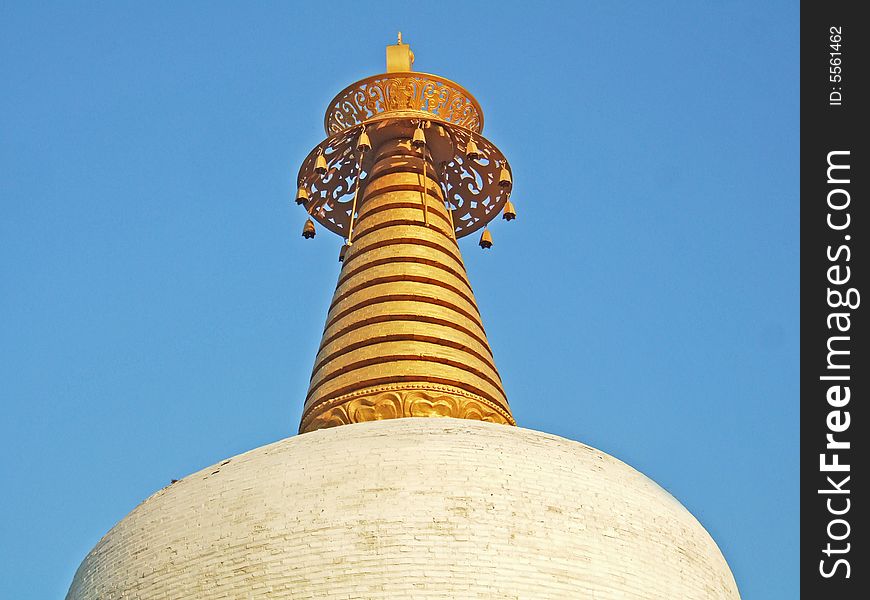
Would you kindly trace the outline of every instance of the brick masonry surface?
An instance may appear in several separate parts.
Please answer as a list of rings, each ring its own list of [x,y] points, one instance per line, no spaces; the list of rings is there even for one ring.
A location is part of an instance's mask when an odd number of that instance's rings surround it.
[[[739,599],[734,579],[717,546],[698,522],[673,497],[642,474],[614,458],[586,445],[532,430],[475,421],[444,418],[408,418],[354,424],[302,434],[247,452],[191,475],[151,496],[119,523],[90,552],[76,574],[66,600],[273,599],[491,598],[508,599]]]

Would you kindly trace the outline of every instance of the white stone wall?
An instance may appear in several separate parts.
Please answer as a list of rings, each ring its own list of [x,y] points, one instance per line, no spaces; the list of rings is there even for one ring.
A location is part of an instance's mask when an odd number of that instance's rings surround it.
[[[412,418],[355,424],[303,434],[249,452],[189,476],[151,496],[110,531],[88,555],[75,576],[67,600],[232,598],[243,599],[509,598],[514,599],[739,599],[735,583],[719,550],[700,524],[673,498],[648,478],[612,457],[580,443],[530,430],[469,420]]]

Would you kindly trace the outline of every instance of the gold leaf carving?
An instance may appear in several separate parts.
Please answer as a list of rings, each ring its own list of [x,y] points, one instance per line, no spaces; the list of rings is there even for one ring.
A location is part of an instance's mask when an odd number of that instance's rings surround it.
[[[421,389],[372,391],[366,394],[336,399],[327,403],[326,407],[315,407],[303,421],[300,432],[304,432],[346,424],[369,421],[407,417],[448,417],[478,420],[511,425],[515,424],[508,414],[492,406],[484,399],[448,391]]]

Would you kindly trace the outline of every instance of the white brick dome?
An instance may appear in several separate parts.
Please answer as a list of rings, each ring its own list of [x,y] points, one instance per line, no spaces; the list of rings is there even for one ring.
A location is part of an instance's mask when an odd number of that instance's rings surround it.
[[[669,494],[639,472],[608,455],[580,443],[536,431],[469,420],[441,418],[406,418],[348,425],[295,436],[229,459],[190,476],[152,495],[112,529],[87,556],[76,574],[66,600],[162,599],[419,598],[602,599],[739,599],[735,582],[717,546],[699,523]]]

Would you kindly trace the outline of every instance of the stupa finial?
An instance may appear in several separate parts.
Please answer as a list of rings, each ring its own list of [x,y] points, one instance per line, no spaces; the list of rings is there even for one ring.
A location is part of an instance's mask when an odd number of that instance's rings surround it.
[[[397,37],[397,44],[386,46],[387,68],[387,73],[398,72],[409,72],[413,70],[414,55],[408,44],[404,44],[402,40],[402,34],[399,30]]]
[[[508,162],[498,148],[481,135],[484,112],[470,93],[458,84],[437,76],[412,72],[413,54],[399,32],[396,44],[387,46],[387,72],[353,83],[332,100],[324,122],[328,137],[310,152],[299,171],[296,201],[307,210],[305,237],[314,238],[313,219],[345,239],[339,255],[342,267],[314,365],[299,431],[304,432],[348,423],[389,418],[443,416],[482,420],[514,425],[513,419],[456,240],[482,229],[502,212],[509,221],[517,211],[509,200],[513,184]],[[492,247],[492,235],[484,229],[481,248]]]

